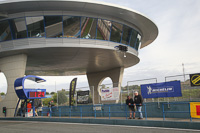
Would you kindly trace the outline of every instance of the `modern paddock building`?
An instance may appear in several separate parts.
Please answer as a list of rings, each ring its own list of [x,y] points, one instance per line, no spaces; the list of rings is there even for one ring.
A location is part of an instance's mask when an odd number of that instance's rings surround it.
[[[139,62],[138,54],[138,50],[148,45],[154,41],[158,34],[158,28],[150,19],[135,11],[124,7],[99,2],[80,0],[12,0],[0,1],[0,71],[3,72],[7,79],[8,87],[6,97],[0,101],[0,116],[3,116],[2,107],[7,107],[7,116],[13,116],[18,99],[14,89],[14,81],[18,78],[27,75],[57,76],[68,75],[77,75],[86,74],[90,86],[94,86],[94,97],[98,99],[98,86],[106,77],[110,77],[113,83],[118,83],[117,86],[121,83],[124,69],[133,66]],[[123,52],[117,52],[115,46],[123,45],[128,47],[125,58]],[[99,100],[95,99],[95,103]]]

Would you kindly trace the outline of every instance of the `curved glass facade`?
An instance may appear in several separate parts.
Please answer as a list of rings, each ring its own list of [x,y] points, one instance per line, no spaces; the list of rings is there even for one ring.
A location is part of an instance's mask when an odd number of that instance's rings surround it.
[[[126,25],[120,23],[102,19],[98,18],[83,17],[73,16],[68,16],[62,15],[64,16],[47,15],[49,16],[42,16],[24,17],[11,19],[0,21],[0,42],[18,39],[27,38],[39,38],[43,37],[48,38],[73,38],[94,39],[101,40],[110,41],[127,45],[138,50],[140,46],[141,40],[141,35],[134,29]]]

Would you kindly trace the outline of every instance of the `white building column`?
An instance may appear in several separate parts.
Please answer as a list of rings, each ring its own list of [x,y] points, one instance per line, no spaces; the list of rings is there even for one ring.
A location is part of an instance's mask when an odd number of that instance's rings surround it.
[[[7,88],[7,93],[5,97],[1,102],[0,100],[0,115],[1,117],[4,116],[3,111],[2,113],[2,108],[5,107],[7,108],[7,117],[13,117],[18,98],[15,92],[14,87],[14,82],[17,78],[22,77],[24,76],[25,72],[27,59],[27,55],[23,54],[19,54],[21,55],[16,55],[4,57],[5,58],[0,58],[0,71],[3,72],[7,80],[8,87]]]
[[[120,68],[115,68],[110,70],[99,72],[91,73],[87,73],[88,83],[89,81],[89,86],[93,86],[94,88],[94,99],[93,99],[95,104],[98,104],[100,99],[99,98],[98,88],[99,86],[105,78],[110,77],[113,83],[113,87],[119,87],[119,91],[121,92],[121,85],[123,76],[124,68],[122,67]],[[117,101],[109,101],[109,103],[115,103],[119,101]],[[91,91],[93,91],[92,89]],[[103,103],[105,103],[104,101]]]

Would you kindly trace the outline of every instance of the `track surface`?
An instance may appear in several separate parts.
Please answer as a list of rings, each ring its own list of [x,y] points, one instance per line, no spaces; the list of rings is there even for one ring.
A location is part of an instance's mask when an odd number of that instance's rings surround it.
[[[200,130],[180,129],[165,128],[149,127],[129,126],[112,125],[92,124],[71,123],[51,122],[44,122],[16,121],[0,121],[0,133],[131,133],[135,132],[142,133],[169,133],[169,132],[173,133],[177,133],[200,132]]]

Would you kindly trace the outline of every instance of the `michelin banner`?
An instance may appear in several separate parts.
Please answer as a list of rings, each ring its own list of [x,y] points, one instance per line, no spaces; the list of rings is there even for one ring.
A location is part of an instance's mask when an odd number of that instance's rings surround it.
[[[119,89],[117,86],[116,88],[108,89],[101,89],[101,100],[103,101],[118,100],[119,100]]]
[[[182,95],[181,89],[181,85],[180,81],[172,81],[170,82],[164,82],[160,83],[148,84],[141,85],[141,93],[144,99],[145,98],[152,98],[169,97],[181,97]]]

